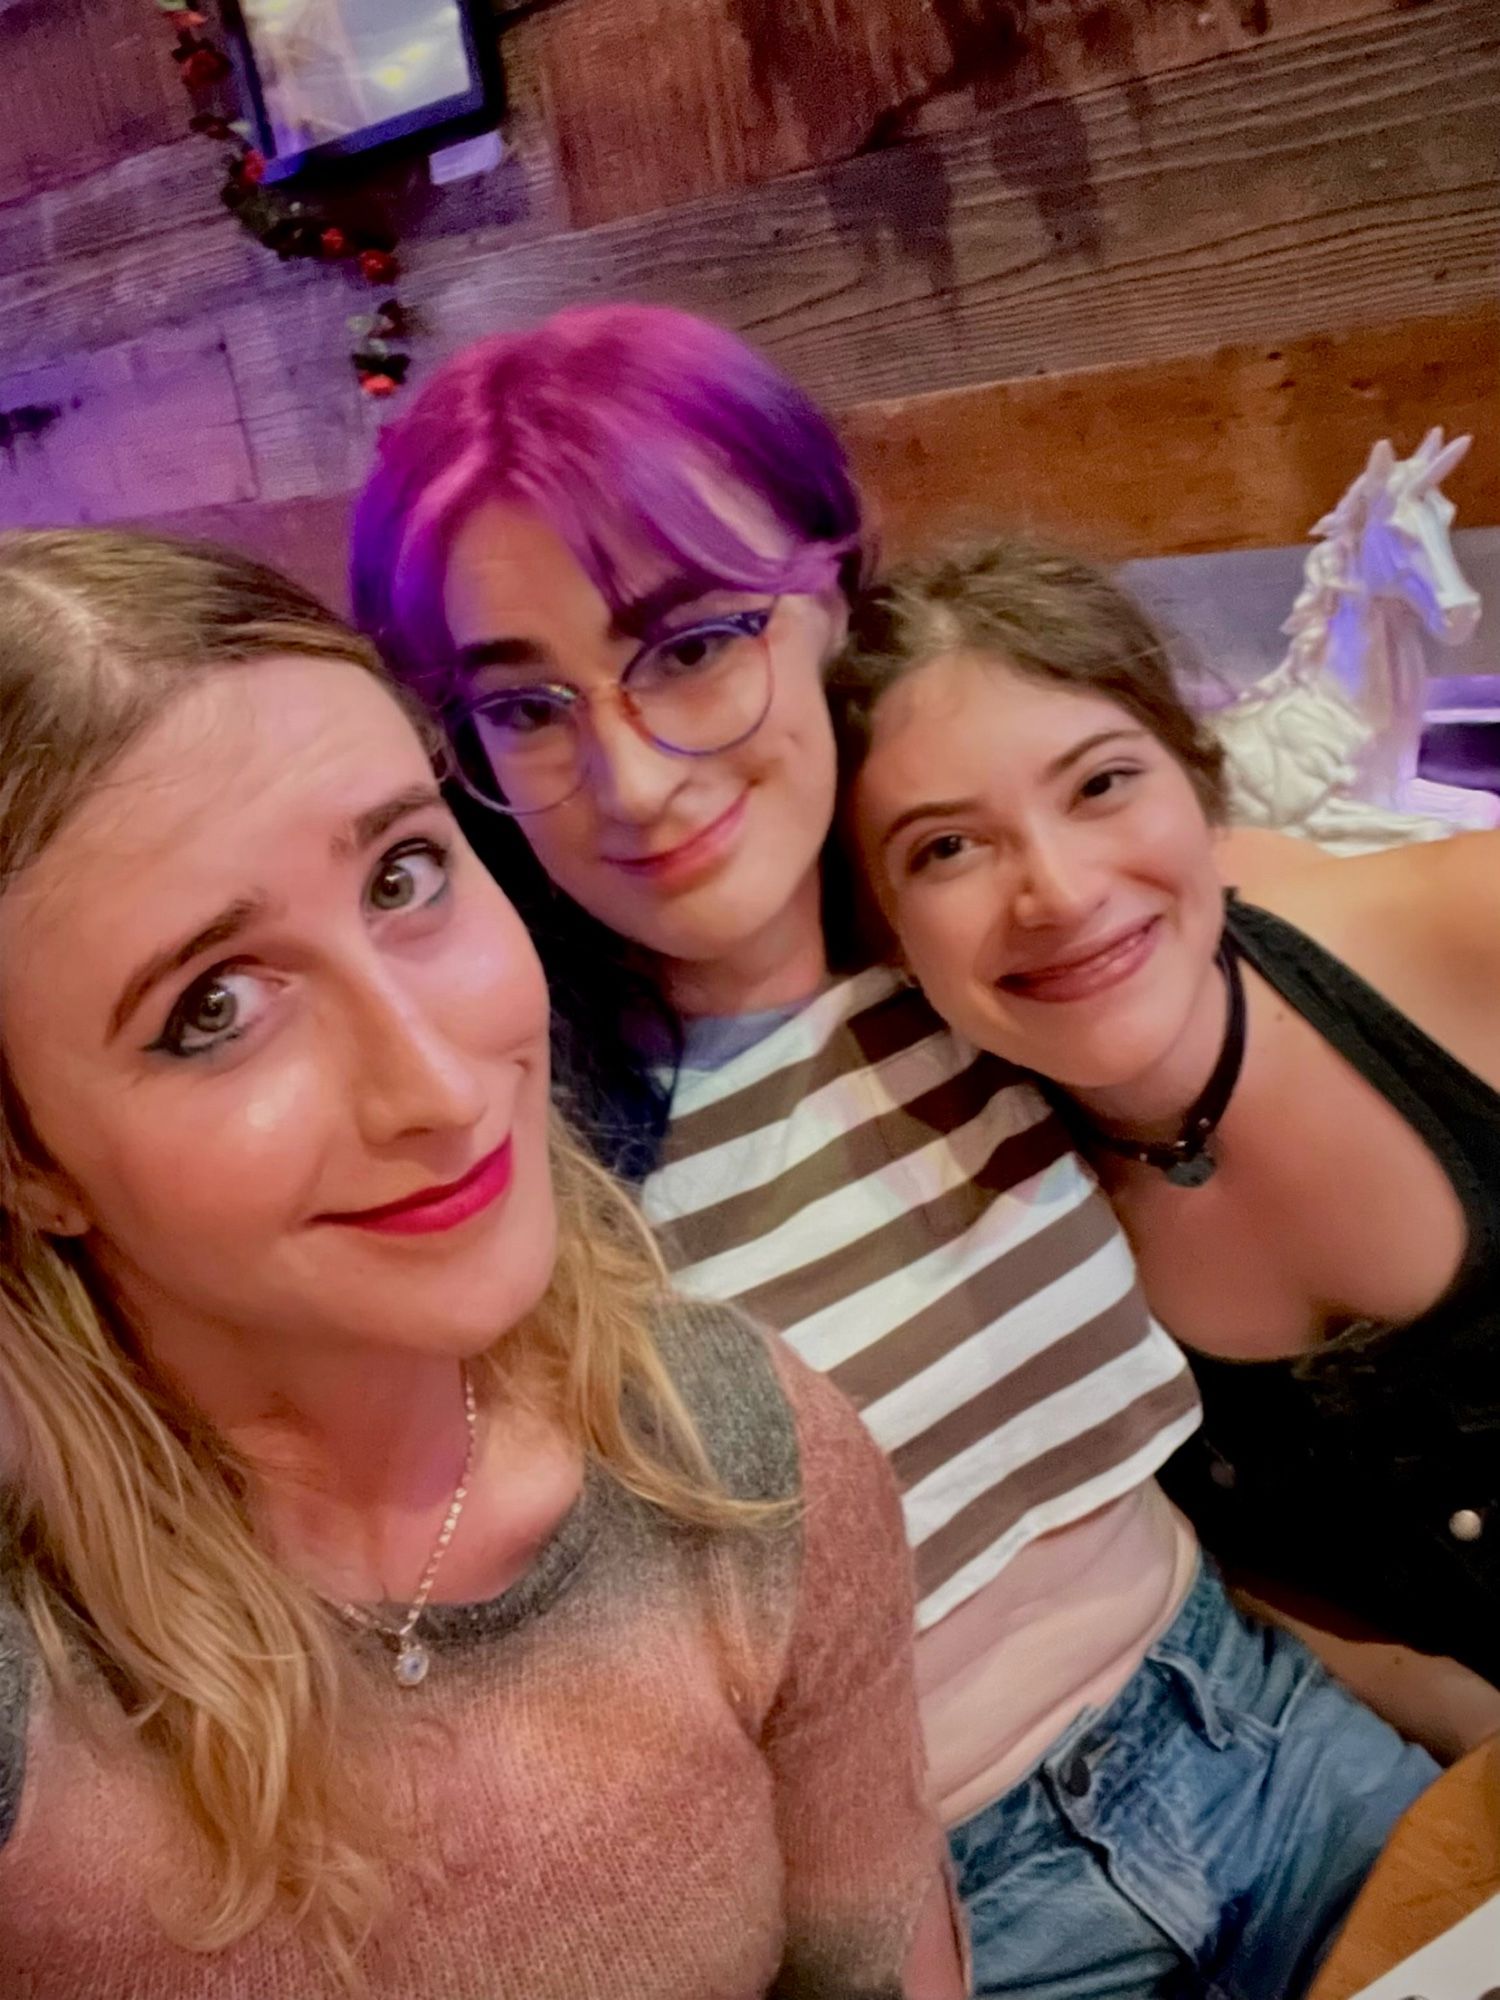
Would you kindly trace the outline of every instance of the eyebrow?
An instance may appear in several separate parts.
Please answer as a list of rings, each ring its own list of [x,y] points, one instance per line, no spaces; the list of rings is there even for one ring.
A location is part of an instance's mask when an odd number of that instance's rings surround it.
[[[417,813],[435,808],[447,810],[441,791],[434,783],[422,783],[405,788],[388,799],[357,815],[346,830],[335,836],[332,849],[336,858],[347,858],[361,852],[375,843],[396,824]]]
[[[611,641],[645,638],[672,612],[716,593],[686,578],[670,579],[641,596],[625,601],[611,613],[606,635]],[[556,663],[550,648],[538,640],[521,636],[503,635],[463,645],[458,650],[459,667],[471,673],[486,668],[523,668],[554,667]]]
[[[911,825],[925,819],[957,816],[977,810],[980,802],[973,797],[919,803],[899,813],[881,837],[880,846],[882,850]],[[1138,726],[1097,732],[1079,741],[1049,763],[1041,774],[1046,782],[1061,776],[1092,752],[1111,742],[1144,737],[1148,732]]]
[[[265,915],[269,903],[264,894],[237,899],[193,934],[153,955],[136,968],[123,987],[110,1016],[106,1039],[111,1042],[156,986],[203,955],[224,947]],[[397,823],[419,811],[445,806],[441,793],[433,784],[409,787],[356,816],[346,828],[335,835],[331,849],[337,858],[353,857],[374,844]]]
[[[155,986],[201,956],[233,940],[265,912],[265,898],[239,899],[189,937],[157,953],[137,968],[126,982],[111,1013],[106,1040],[112,1041]]]

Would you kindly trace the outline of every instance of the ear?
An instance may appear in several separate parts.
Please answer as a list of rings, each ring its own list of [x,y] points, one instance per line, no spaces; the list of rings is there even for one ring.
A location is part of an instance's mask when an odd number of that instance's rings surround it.
[[[1465,435],[1453,439],[1437,453],[1427,471],[1424,481],[1429,488],[1438,486],[1464,458],[1472,443],[1472,436]]]
[[[1372,447],[1366,466],[1366,475],[1382,480],[1388,477],[1396,462],[1394,449],[1390,441],[1382,438]]]
[[[48,1236],[74,1238],[86,1235],[92,1225],[86,1213],[61,1178],[28,1168],[23,1173],[10,1206],[19,1219],[37,1233]]]

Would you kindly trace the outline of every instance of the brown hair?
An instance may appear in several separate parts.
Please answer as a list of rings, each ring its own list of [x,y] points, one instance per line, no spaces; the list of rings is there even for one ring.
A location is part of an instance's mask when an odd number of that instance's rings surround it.
[[[1112,700],[1149,731],[1182,766],[1211,822],[1225,815],[1224,753],[1212,734],[1192,715],[1177,691],[1167,641],[1135,600],[1102,569],[1073,555],[1010,535],[898,565],[853,605],[846,644],[830,670],[828,688],[844,785],[856,776],[868,751],[874,712],[882,696],[914,669],[958,651],[992,656],[1027,676]]]
[[[293,1912],[354,1984],[353,1953],[387,1898],[382,1842],[347,1758],[360,1691],[347,1643],[315,1594],[279,1564],[256,1532],[246,1469],[156,1372],[93,1265],[86,1240],[57,1240],[29,1221],[19,1193],[28,1166],[46,1164],[15,1087],[0,1060],[0,1408],[5,1419],[0,1514],[5,1577],[60,1694],[78,1694],[80,1649],[105,1671],[146,1753],[167,1776],[212,1865],[209,1904],[181,1928],[188,1942],[214,1948],[245,1935],[275,1906]],[[288,655],[345,661],[385,680],[376,651],[293,582],[235,553],[143,534],[77,530],[0,534],[0,894],[33,862],[120,755],[197,676]],[[728,1496],[719,1484],[652,1333],[668,1279],[635,1207],[557,1122],[550,1138],[559,1249],[548,1293],[519,1326],[501,1330],[475,1373],[488,1398],[538,1384],[562,1431],[622,1485],[678,1520],[716,1527],[760,1522],[778,1511]]]

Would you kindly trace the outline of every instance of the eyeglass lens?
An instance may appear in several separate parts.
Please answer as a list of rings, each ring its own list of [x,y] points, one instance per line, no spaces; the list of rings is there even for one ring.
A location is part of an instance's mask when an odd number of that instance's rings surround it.
[[[699,757],[730,748],[753,734],[769,709],[772,687],[767,608],[694,624],[640,651],[619,682],[620,698],[635,725],[661,750]],[[485,802],[517,815],[545,810],[571,796],[583,784],[589,755],[582,713],[588,702],[575,690],[564,686],[539,685],[489,693],[459,718],[453,733],[458,775]]]

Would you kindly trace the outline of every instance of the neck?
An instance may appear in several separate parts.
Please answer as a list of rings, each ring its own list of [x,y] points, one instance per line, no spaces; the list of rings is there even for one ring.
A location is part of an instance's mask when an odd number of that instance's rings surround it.
[[[1157,1062],[1123,1084],[1069,1091],[1096,1124],[1116,1136],[1167,1142],[1179,1136],[1184,1119],[1207,1086],[1223,1049],[1228,1022],[1228,994],[1216,961],[1210,963],[1197,991],[1181,1036]]]
[[[767,925],[720,958],[710,961],[666,960],[662,964],[666,996],[682,1016],[736,1016],[801,1002],[816,992],[828,976],[828,963],[821,922],[821,881],[816,870],[804,882],[792,900]]]
[[[190,1324],[162,1301],[129,1300],[133,1322],[151,1330],[146,1345],[152,1362],[176,1384],[250,1472],[252,1510],[268,1539],[287,1563],[329,1596],[399,1599],[412,1589],[460,1477],[468,1445],[463,1364],[451,1356],[347,1345],[284,1344],[222,1325]]]

